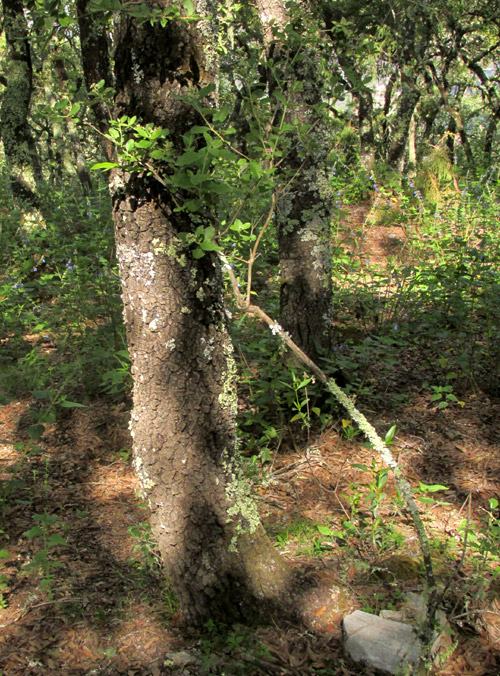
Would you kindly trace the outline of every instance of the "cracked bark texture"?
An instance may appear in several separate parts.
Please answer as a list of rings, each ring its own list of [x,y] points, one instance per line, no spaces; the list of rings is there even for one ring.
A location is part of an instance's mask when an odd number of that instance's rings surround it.
[[[191,232],[202,222],[209,223],[209,215],[200,216],[196,222],[185,212],[174,211],[183,193],[171,194],[155,178],[117,168],[112,171],[110,181],[125,320],[134,382],[131,427],[133,438],[134,464],[152,512],[151,523],[167,571],[189,624],[201,624],[209,619],[226,622],[246,618],[284,598],[289,578],[288,568],[275,551],[262,528],[246,482],[242,475],[236,444],[235,415],[236,411],[235,370],[230,339],[226,330],[221,278],[217,260],[210,254],[195,260],[180,240],[179,232]],[[113,116],[136,115],[141,122],[150,123],[170,129],[169,140],[182,152],[182,135],[198,121],[195,113],[181,98],[190,87],[204,86],[210,76],[203,36],[195,24],[172,21],[165,26],[138,23],[123,13],[115,37],[115,99]]]

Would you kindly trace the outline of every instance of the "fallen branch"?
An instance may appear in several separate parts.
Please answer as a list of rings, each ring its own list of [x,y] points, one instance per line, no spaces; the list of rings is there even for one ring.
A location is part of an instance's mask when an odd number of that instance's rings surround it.
[[[384,463],[392,470],[398,490],[405,503],[416,530],[424,563],[427,586],[427,614],[426,621],[421,631],[422,639],[425,645],[430,645],[433,632],[435,615],[441,596],[438,592],[433,569],[429,541],[410,484],[403,475],[402,471],[387,445],[382,439],[363,413],[355,406],[354,402],[337,384],[334,379],[328,377],[296,344],[287,332],[258,306],[250,303],[248,289],[246,299],[240,291],[236,277],[232,268],[223,253],[219,252],[219,257],[230,280],[237,307],[249,316],[256,316],[269,327],[272,333],[277,336],[293,353],[327,388],[347,411],[352,419],[356,422]]]

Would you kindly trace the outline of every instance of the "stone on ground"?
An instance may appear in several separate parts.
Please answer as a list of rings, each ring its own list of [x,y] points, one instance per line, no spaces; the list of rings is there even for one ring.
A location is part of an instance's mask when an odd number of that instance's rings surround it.
[[[385,619],[359,610],[357,610],[344,618],[343,627],[345,638],[344,650],[355,661],[388,674],[396,674],[401,673],[405,666],[415,666],[419,663],[421,646],[414,628],[410,625],[402,622]]]

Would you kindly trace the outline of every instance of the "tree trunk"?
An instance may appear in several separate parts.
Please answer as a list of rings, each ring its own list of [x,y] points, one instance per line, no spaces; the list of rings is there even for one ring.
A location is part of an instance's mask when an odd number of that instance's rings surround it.
[[[209,213],[195,222],[187,212],[176,209],[186,196],[180,190],[173,195],[154,177],[116,167],[111,173],[110,182],[125,319],[134,384],[131,424],[135,468],[152,512],[151,523],[167,571],[188,622],[199,625],[209,619],[226,622],[244,618],[284,598],[289,578],[288,569],[264,533],[249,488],[242,472],[236,445],[235,422],[236,407],[235,366],[225,322],[220,271],[216,260],[210,253],[196,260],[180,239],[180,233],[192,232],[199,224],[209,223]],[[194,110],[181,99],[189,88],[205,86],[212,71],[205,53],[210,53],[192,22],[169,21],[163,29],[160,24],[139,23],[122,12],[115,37],[115,101],[113,116],[136,115],[139,121],[169,129],[169,139],[178,153],[183,151],[182,136],[198,121]]]
[[[318,60],[312,49],[305,50],[303,55],[295,45],[276,42],[268,23],[273,21],[275,28],[284,29],[289,21],[287,8],[281,0],[257,0],[257,9],[262,22],[264,43],[268,57],[272,55],[273,68],[278,72],[283,95],[288,98],[290,112],[285,115],[285,121],[297,129],[286,133],[286,150],[277,172],[281,186],[288,186],[279,200],[276,221],[281,282],[280,305],[280,323],[298,345],[315,361],[325,354],[329,357],[332,346],[332,260],[330,234],[331,212],[333,197],[327,171],[330,148],[326,116],[313,110],[322,103],[322,84]],[[268,79],[270,95],[277,85],[273,76]],[[303,123],[311,126],[306,135],[297,130]],[[304,83],[301,90],[292,86],[297,81]]]
[[[38,202],[35,192],[35,183],[41,180],[41,168],[28,121],[32,89],[32,67],[30,46],[24,13],[22,0],[2,0],[4,16],[5,37],[9,52],[9,56],[6,75],[6,85],[3,95],[0,113],[0,136],[2,140],[7,164],[9,167],[11,184],[14,195],[23,199],[35,206]]]
[[[387,160],[390,166],[396,167],[402,169],[405,153],[407,149],[411,123],[415,110],[420,98],[420,92],[413,80],[413,76],[407,76],[402,73],[402,85],[398,109],[390,136],[390,141],[387,153]]]

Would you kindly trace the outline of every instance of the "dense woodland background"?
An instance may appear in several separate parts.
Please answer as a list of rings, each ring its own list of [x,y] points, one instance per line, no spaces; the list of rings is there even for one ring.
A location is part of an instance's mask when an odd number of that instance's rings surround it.
[[[440,606],[448,617],[450,637],[432,674],[499,674],[500,304],[500,4],[496,1],[380,1],[209,3],[123,2],[119,0],[3,0],[0,45],[0,540],[0,668],[2,674],[365,674],[342,654],[341,616],[356,607],[373,612],[398,608],[407,591],[424,593],[429,578],[407,506],[390,473],[334,394],[281,342],[281,328],[345,392],[385,438],[413,489],[428,535]],[[271,332],[254,306],[270,317]]]

